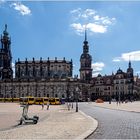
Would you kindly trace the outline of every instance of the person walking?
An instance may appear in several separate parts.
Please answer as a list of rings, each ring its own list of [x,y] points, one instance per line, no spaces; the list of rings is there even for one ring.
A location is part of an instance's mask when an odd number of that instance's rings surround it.
[[[42,103],[42,111],[44,108],[44,103]]]
[[[49,108],[50,102],[47,102],[47,110],[49,110]]]

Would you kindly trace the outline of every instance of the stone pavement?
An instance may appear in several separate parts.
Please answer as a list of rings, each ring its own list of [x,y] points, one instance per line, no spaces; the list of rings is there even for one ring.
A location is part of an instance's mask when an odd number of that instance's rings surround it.
[[[40,117],[39,122],[35,125],[23,125],[19,126],[15,125],[17,124],[22,112],[22,108],[20,108],[18,104],[6,103],[7,104],[1,103],[0,104],[0,124],[2,124],[0,127],[0,139],[84,139],[84,138],[95,130],[97,126],[97,121],[86,115],[80,111],[79,112],[75,112],[75,107],[69,111],[68,110],[66,105],[50,106],[50,110],[46,110],[46,105],[42,111],[41,106],[36,106],[34,105],[29,107],[29,116],[37,115]],[[8,107],[8,110],[5,109]]]
[[[140,113],[138,113],[127,111],[122,111],[115,109],[108,109],[104,107],[98,107],[88,103],[81,103],[79,106],[81,110],[85,113],[98,120],[98,127],[94,133],[87,138],[90,139],[107,139],[111,140],[113,139],[120,140],[129,139],[133,140],[136,139],[140,140]]]
[[[117,105],[117,103],[115,102],[111,102],[111,104],[108,103],[110,102],[99,103],[91,102],[89,102],[95,106],[107,108],[112,109],[120,110],[129,111],[136,112],[140,112],[140,101],[137,101],[133,102],[121,103]]]

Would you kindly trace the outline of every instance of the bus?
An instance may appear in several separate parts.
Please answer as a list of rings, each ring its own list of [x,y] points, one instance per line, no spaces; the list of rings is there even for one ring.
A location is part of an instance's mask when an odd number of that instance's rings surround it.
[[[43,101],[46,106],[49,101],[49,98],[47,97],[43,97]]]
[[[51,97],[52,98],[49,98],[50,105],[55,105],[55,98]]]
[[[20,102],[20,98],[12,98],[12,100],[10,101],[15,102]]]
[[[56,98],[53,97],[49,98],[49,101],[51,105],[60,105],[61,103],[59,98]]]
[[[44,101],[43,97],[36,97],[35,100],[34,104],[39,105],[45,104],[44,103]]]
[[[21,100],[18,98],[0,98],[0,102],[19,102]]]
[[[20,97],[20,103],[23,104],[27,104],[31,105],[34,104],[35,100],[34,97]]]
[[[61,103],[60,99],[59,98],[55,98],[55,103],[56,105],[60,105]]]
[[[0,102],[4,102],[4,98],[0,98]]]
[[[49,98],[47,97],[36,97],[35,100],[35,104],[38,105],[43,105],[41,104],[47,105],[48,101],[49,103]]]
[[[12,102],[14,100],[11,98],[4,98],[4,102]]]

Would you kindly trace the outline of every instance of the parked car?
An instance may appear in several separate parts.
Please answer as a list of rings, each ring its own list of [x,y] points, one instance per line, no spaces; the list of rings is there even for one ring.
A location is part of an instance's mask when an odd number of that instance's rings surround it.
[[[105,102],[101,99],[98,99],[94,102],[98,103],[102,103]]]

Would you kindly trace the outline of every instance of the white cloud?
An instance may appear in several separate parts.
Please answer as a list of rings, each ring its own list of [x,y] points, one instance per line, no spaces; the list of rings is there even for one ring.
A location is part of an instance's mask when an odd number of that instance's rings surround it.
[[[97,63],[93,63],[92,66],[93,72],[97,72],[102,71],[105,65],[103,62],[95,62]]]
[[[140,51],[131,51],[133,52],[125,53],[121,54],[121,57],[117,57],[113,59],[114,62],[125,61],[130,61],[128,60],[135,61],[140,61]]]
[[[139,74],[140,74],[140,71],[138,71],[134,73]]]
[[[81,8],[76,8],[78,9],[75,9],[69,12],[72,14],[77,13],[81,11]]]
[[[108,16],[100,16],[97,11],[96,11],[93,9],[87,9],[83,10],[80,8],[76,8],[78,9],[75,9],[71,11],[70,12],[72,16],[73,21],[74,19],[73,23],[70,24],[71,27],[75,30],[78,35],[80,35],[84,32],[85,28],[86,25],[86,29],[93,33],[103,33],[107,32],[109,26],[114,24],[116,20],[113,16],[113,18],[109,18]]]
[[[83,27],[84,26],[79,23],[74,23],[70,25],[71,27],[75,29],[78,35],[83,35],[81,34],[85,28]]]
[[[119,57],[117,57],[112,60],[115,62],[120,62],[121,61]]]
[[[69,12],[72,14],[72,15],[76,17],[76,19],[79,18],[85,18],[85,19],[89,17],[90,16],[94,15],[96,12],[95,10],[91,9],[87,9],[84,11],[80,8],[76,8],[78,9],[75,9]]]
[[[96,72],[92,74],[92,77],[97,77],[98,75],[99,73],[100,75],[100,72]]]
[[[86,29],[87,29],[92,32],[99,33],[104,33],[108,30],[106,28],[108,27],[101,25],[100,25],[93,23],[89,23],[86,25]],[[75,28],[75,32],[76,31],[78,35],[82,35],[82,34],[85,30],[85,25],[83,25],[80,23],[74,23],[70,25],[74,30]]]
[[[114,21],[117,19],[113,18],[109,18],[108,16],[102,17],[101,17],[98,15],[93,18],[97,21],[99,21],[99,23],[106,25],[110,25],[116,22]]]
[[[86,18],[87,18],[94,15],[96,12],[95,10],[91,9],[87,9],[84,11],[83,12],[81,15],[81,17]]]
[[[95,21],[96,21],[100,20],[100,16],[98,15],[96,15],[93,17]]]
[[[92,75],[93,77],[97,77],[98,75],[98,73],[99,75],[105,66],[106,65],[102,62],[95,62],[97,63],[93,63],[92,66],[93,71]]]
[[[12,7],[16,10],[20,12],[21,15],[30,15],[31,14],[31,10],[26,6],[19,2],[17,3],[12,3],[11,6]]]
[[[93,32],[98,33],[105,33],[107,31],[107,27],[102,25],[100,25],[93,23],[88,23],[86,27],[88,27],[86,28]]]

